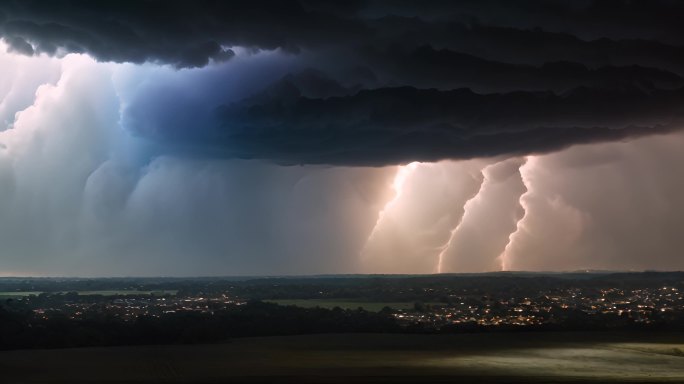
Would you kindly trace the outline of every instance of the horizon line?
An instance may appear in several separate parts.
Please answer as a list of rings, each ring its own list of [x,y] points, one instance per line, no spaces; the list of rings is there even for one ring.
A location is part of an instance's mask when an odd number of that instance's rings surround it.
[[[121,275],[115,276],[68,276],[48,275],[44,276],[36,275],[0,275],[0,279],[70,279],[68,280],[80,279],[84,280],[91,279],[257,279],[280,278],[303,278],[348,277],[385,277],[389,278],[394,277],[461,276],[485,275],[529,274],[544,275],[577,274],[617,274],[640,273],[682,273],[684,270],[661,270],[655,269],[633,270],[581,269],[579,270],[549,271],[531,271],[523,270],[501,271],[477,272],[420,273],[331,273],[309,274],[272,274],[218,275],[150,275],[128,276]]]

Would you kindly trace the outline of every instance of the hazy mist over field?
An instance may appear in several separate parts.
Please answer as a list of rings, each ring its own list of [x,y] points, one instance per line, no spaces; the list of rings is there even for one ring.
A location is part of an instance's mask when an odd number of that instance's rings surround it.
[[[368,1],[339,2],[168,2],[159,11],[125,2],[2,2],[0,13],[0,275],[94,276],[480,272],[507,270],[684,270],[684,197],[684,143],[682,103],[684,99],[684,4],[664,1],[487,1],[431,3]]]

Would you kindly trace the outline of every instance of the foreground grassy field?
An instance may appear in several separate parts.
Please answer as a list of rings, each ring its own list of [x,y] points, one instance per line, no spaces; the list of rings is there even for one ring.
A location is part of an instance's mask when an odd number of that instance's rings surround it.
[[[186,346],[157,346],[8,351],[0,352],[0,382],[7,384],[32,383],[187,383],[275,382],[299,383],[470,382],[498,383],[527,382],[561,383],[590,382],[596,383],[617,382],[647,383],[684,382],[684,334],[556,333],[518,333],[508,334],[428,335],[317,335],[237,339],[223,344]]]

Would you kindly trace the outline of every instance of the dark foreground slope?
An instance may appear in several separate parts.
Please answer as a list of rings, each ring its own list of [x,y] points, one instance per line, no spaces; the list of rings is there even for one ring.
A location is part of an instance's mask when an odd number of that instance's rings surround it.
[[[0,352],[0,382],[8,384],[31,383],[222,383],[235,382],[342,383],[484,382],[499,383],[526,382],[684,382],[684,333],[509,333],[499,334],[420,335],[348,334],[295,336],[238,339],[224,344],[181,346],[151,346],[9,351]]]

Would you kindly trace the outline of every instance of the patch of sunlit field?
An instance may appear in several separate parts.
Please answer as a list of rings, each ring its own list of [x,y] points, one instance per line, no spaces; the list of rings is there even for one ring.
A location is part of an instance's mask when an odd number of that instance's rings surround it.
[[[534,383],[618,382],[649,383],[684,382],[684,334],[678,333],[505,333],[436,335],[342,334],[248,338],[236,339],[221,344],[176,346],[154,346],[8,351],[0,352],[0,382],[9,384],[28,383],[213,383],[236,382],[339,383],[422,383],[427,382]]]
[[[684,356],[671,351],[681,351],[682,343],[676,347],[668,345],[652,344],[648,347],[641,347],[638,343],[628,347],[620,343],[599,343],[588,345],[554,346],[520,349],[507,349],[462,356],[441,356],[424,360],[419,363],[438,369],[456,370],[462,372],[470,372],[485,375],[496,373],[506,376],[541,380],[551,378],[563,381],[609,381],[622,382],[626,381],[647,382],[684,382]]]

